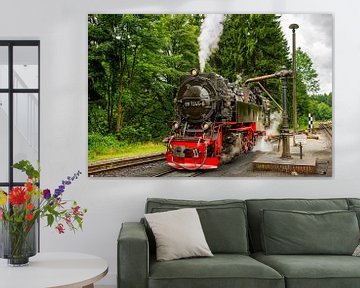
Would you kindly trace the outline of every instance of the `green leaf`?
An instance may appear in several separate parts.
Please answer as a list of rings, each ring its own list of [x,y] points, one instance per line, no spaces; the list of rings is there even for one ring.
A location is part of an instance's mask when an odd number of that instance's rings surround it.
[[[47,217],[47,222],[48,226],[50,226],[51,227],[54,221],[54,216],[50,214],[48,214]]]
[[[13,167],[25,173],[30,178],[38,180],[40,177],[40,170],[38,167],[37,171],[30,162],[31,161],[26,160],[22,160],[18,162],[14,164],[13,163]]]

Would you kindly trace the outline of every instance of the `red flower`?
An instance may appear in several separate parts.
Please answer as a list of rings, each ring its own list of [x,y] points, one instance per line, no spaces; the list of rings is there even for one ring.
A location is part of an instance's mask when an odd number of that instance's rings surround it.
[[[60,234],[64,233],[65,229],[64,230],[63,224],[59,223],[56,227],[57,231],[58,229],[59,234]]]
[[[34,207],[35,206],[31,203],[29,203],[28,205],[27,203],[26,209],[29,210],[33,209]]]
[[[27,193],[25,193],[25,197],[24,195],[25,200],[29,200],[31,197],[31,195]]]
[[[25,193],[25,189],[22,187],[13,187],[10,192],[9,195],[9,200],[10,204],[15,205],[19,205],[24,204],[25,200],[26,202]]]
[[[33,215],[32,214],[28,214],[27,216],[26,214],[26,219],[27,221],[31,221],[33,219]]]
[[[32,183],[28,182],[26,183],[25,184],[26,190],[29,192],[31,192],[33,189]]]

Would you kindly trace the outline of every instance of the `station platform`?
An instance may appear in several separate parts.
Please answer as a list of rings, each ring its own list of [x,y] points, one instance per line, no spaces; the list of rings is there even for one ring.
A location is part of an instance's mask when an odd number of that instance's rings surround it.
[[[303,155],[301,160],[300,157],[300,149],[299,145],[295,146],[293,144],[293,138],[291,137],[289,138],[290,144],[290,150],[291,158],[285,159],[281,158],[282,152],[282,148],[281,144],[278,148],[278,142],[273,144],[273,149],[261,155],[256,159],[252,162],[254,171],[274,171],[283,172],[291,174],[316,174],[318,169],[317,168],[317,152],[323,150],[327,145],[324,141],[328,141],[321,136],[320,135],[320,139],[308,139],[306,144],[303,147]]]
[[[280,158],[281,153],[273,153],[269,152],[268,154],[262,155],[251,163],[253,163],[253,169],[259,171],[276,171],[288,173],[309,174],[315,174],[317,170],[316,165],[316,159],[303,156],[303,159],[300,159],[299,156],[292,156],[292,158],[284,159]]]

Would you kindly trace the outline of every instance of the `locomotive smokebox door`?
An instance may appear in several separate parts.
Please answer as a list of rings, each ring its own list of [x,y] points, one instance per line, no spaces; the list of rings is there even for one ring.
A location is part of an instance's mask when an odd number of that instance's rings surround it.
[[[199,123],[209,119],[216,113],[217,103],[217,94],[215,88],[209,79],[203,77],[200,75],[195,77],[187,77],[186,79],[182,84],[178,92],[176,102],[179,103],[178,108],[180,114],[187,120],[193,123]]]

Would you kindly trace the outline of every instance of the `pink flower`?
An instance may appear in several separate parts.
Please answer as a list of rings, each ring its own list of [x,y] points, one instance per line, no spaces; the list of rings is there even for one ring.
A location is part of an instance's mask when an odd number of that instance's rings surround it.
[[[79,212],[80,206],[74,206],[76,207],[72,207],[73,213],[74,215],[79,214]]]
[[[65,221],[68,226],[71,222],[71,215],[69,214],[67,214],[65,218]]]
[[[2,220],[3,216],[3,212],[1,207],[0,209],[0,220]]]
[[[63,224],[59,223],[55,228],[57,229],[59,234],[60,234],[64,233],[65,229],[64,230]]]

